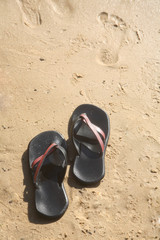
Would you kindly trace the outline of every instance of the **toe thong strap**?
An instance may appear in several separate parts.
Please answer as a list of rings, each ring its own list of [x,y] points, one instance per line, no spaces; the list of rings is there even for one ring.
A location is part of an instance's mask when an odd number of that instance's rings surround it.
[[[87,124],[87,125],[92,131],[96,137],[103,153],[104,149],[105,135],[105,134],[102,129],[92,123],[87,116],[86,113],[84,113],[80,115],[78,119],[79,122],[79,119],[82,119],[85,124]]]
[[[66,163],[65,158],[66,160],[66,152],[64,148],[60,146],[55,143],[53,143],[46,149],[45,153],[40,156],[33,161],[32,166],[31,164],[32,170],[35,166],[36,168],[34,175],[34,182],[35,184],[39,173],[44,161],[49,154],[50,154],[58,148],[62,153],[64,156],[64,160],[62,164],[62,167],[65,167]]]

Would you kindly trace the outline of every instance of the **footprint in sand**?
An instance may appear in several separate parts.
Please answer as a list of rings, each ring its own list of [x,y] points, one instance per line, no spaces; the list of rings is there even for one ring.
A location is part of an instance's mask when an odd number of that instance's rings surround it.
[[[22,13],[23,21],[26,25],[32,28],[42,24],[42,20],[40,12],[40,9],[42,1],[40,0],[16,0],[18,5],[19,6]],[[70,0],[46,0],[46,4],[47,2],[49,4],[51,9],[56,13],[61,16],[66,16],[70,15],[73,9],[69,1]]]
[[[59,15],[63,16],[67,16],[71,14],[73,10],[72,6],[69,1],[70,0],[48,0],[49,3],[54,12],[58,14]]]
[[[98,62],[105,65],[110,66],[111,66],[118,62],[119,56],[119,52],[124,43],[134,42],[139,43],[140,38],[137,31],[132,30],[125,22],[123,19],[118,16],[111,14],[106,13],[108,12],[101,12],[98,17],[98,21],[103,25],[106,32],[106,37],[104,45],[101,48],[98,55]]]
[[[21,10],[24,24],[25,24],[30,27],[36,27],[36,26],[41,24],[42,22],[41,15],[39,11],[40,9],[41,0],[16,0],[18,5],[19,5],[20,9]]]

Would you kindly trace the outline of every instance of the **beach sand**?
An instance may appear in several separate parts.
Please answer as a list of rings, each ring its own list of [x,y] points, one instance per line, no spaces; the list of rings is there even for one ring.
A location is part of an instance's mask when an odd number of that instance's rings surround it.
[[[160,239],[160,76],[160,0],[94,0],[90,1],[62,0],[0,0],[0,7],[0,240],[56,240],[60,239],[71,240],[91,239],[108,240],[145,240]],[[111,131],[105,159],[106,175],[98,186],[85,188],[74,179],[68,166],[64,182],[65,187],[69,200],[69,208],[59,221],[50,222],[38,216],[34,204],[34,190],[28,166],[27,150],[29,141],[36,135],[46,130],[57,130],[68,140],[68,122],[72,113],[77,106],[84,103],[88,103],[96,105],[105,110],[109,114],[111,125]]]

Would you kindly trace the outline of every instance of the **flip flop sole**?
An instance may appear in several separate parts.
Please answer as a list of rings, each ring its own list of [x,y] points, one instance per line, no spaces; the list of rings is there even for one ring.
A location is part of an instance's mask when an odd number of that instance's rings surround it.
[[[61,217],[65,212],[68,206],[68,200],[66,192],[63,183],[64,176],[66,171],[66,167],[64,170],[61,166],[54,166],[53,161],[53,154],[51,154],[46,157],[44,164],[41,169],[40,175],[35,185],[35,203],[37,211],[44,216],[50,218],[57,219]],[[53,131],[47,131],[37,135],[37,136],[33,138],[29,144],[28,151],[29,149],[29,163],[33,176],[34,172],[32,168],[33,161],[43,154],[51,143],[55,143],[62,147],[66,150],[67,149],[66,142],[61,134],[57,132]]]
[[[104,177],[105,173],[105,153],[109,137],[110,131],[110,121],[108,116],[106,112],[96,106],[89,104],[84,104],[79,106],[74,110],[74,111],[70,119],[69,126],[70,137],[73,139],[73,134],[74,125],[77,119],[81,114],[85,113],[92,123],[102,129],[105,134],[104,149],[103,153],[101,157],[97,157],[96,154],[93,154],[89,153],[90,155],[90,159],[88,158],[87,154],[85,154],[86,149],[83,147],[83,153],[81,150],[81,153],[76,155],[73,167],[73,173],[78,180],[84,184],[93,184],[98,182]]]

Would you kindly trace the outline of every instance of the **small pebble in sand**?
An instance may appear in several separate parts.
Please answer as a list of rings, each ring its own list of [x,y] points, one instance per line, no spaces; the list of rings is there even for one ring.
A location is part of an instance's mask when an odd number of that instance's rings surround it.
[[[157,170],[155,169],[151,169],[150,172],[153,173],[157,173]]]
[[[84,96],[84,94],[82,90],[79,91],[81,92],[79,92],[81,96]]]
[[[40,61],[45,61],[45,59],[43,58],[39,58]]]

